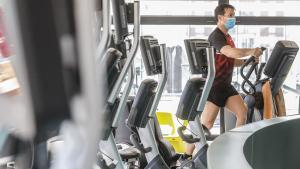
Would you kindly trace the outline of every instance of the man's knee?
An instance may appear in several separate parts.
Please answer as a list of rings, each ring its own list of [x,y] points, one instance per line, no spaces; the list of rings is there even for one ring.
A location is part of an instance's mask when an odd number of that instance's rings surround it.
[[[201,123],[207,127],[209,129],[211,129],[213,127],[214,123],[219,111],[219,107],[217,107],[214,103],[207,101],[203,112],[201,116]]]
[[[246,105],[244,105],[240,110],[239,112],[236,112],[236,116],[238,120],[245,121],[247,120],[247,115],[248,109]]]

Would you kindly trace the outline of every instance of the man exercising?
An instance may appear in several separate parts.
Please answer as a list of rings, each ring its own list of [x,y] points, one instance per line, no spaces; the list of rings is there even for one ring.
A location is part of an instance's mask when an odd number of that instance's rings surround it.
[[[217,6],[215,10],[215,18],[217,22],[217,27],[210,35],[208,39],[211,45],[216,49],[215,60],[215,65],[216,71],[215,78],[201,117],[201,122],[209,129],[211,129],[218,114],[220,107],[225,107],[235,114],[237,119],[236,123],[236,127],[240,126],[246,123],[247,113],[247,108],[244,103],[242,98],[236,90],[231,84],[232,79],[232,75],[234,66],[241,66],[245,61],[245,59],[240,59],[246,56],[255,56],[257,63],[259,58],[262,54],[262,50],[259,48],[236,48],[234,43],[231,37],[227,32],[234,27],[236,22],[235,15],[235,9],[232,5],[226,4],[222,4]],[[191,158],[194,150],[195,146],[194,144],[188,144],[185,155],[182,155],[180,161],[185,160]]]

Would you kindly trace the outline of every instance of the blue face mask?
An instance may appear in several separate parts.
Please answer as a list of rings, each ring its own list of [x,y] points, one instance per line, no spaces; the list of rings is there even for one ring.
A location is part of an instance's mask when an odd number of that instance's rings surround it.
[[[227,30],[231,29],[235,26],[236,20],[236,18],[227,18],[227,20],[225,24],[225,26]]]

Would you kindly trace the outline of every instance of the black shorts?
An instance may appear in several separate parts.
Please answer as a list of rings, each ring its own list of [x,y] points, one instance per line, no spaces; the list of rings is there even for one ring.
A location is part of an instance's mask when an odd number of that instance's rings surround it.
[[[228,98],[235,95],[239,95],[239,94],[236,90],[232,85],[227,85],[229,86],[222,88],[224,89],[217,89],[214,87],[211,88],[207,101],[209,101],[220,107],[224,107]]]

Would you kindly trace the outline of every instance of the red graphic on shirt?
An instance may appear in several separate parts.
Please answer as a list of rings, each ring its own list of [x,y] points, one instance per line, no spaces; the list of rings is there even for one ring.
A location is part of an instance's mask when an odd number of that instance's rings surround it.
[[[234,66],[234,63],[235,59],[233,58],[228,57],[223,54],[220,53],[220,51],[216,51],[218,52],[215,55],[215,66],[216,72],[215,79],[213,85],[215,88],[220,89],[226,88],[227,86],[231,84],[232,79],[232,75]],[[235,48],[235,45],[230,35],[228,34],[229,35],[225,35],[228,46],[229,45],[233,48]]]

